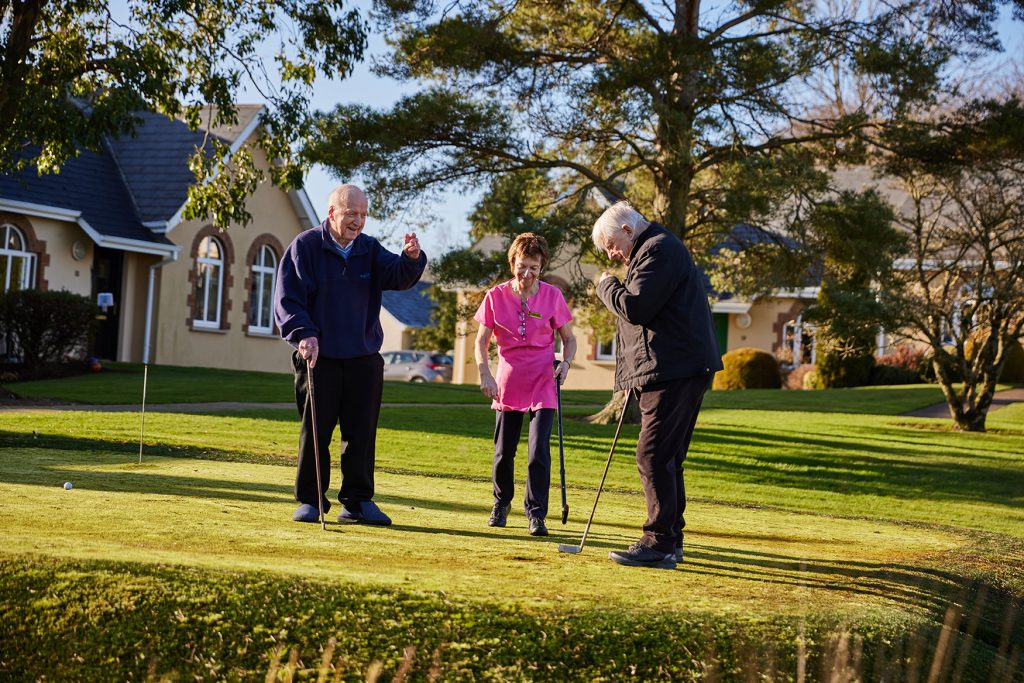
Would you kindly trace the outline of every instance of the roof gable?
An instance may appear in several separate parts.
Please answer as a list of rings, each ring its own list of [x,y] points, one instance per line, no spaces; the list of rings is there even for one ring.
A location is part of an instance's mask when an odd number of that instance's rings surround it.
[[[431,315],[435,306],[434,302],[426,292],[433,284],[421,281],[408,290],[385,290],[382,294],[382,304],[385,309],[402,324],[408,327],[417,328],[428,327],[431,323]]]

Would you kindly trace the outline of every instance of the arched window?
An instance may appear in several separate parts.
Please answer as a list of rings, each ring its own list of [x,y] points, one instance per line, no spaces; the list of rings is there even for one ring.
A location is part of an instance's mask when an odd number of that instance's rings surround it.
[[[251,266],[249,311],[249,321],[248,331],[253,332],[271,334],[273,330],[273,312],[272,303],[276,282],[277,256],[272,248],[264,243],[258,250]]]
[[[27,250],[27,243],[22,231],[12,224],[6,223],[0,225],[0,274],[2,291],[19,290],[32,288],[35,280],[35,255]]]
[[[196,327],[217,328],[221,327],[223,280],[224,282],[224,248],[217,238],[206,235],[199,244],[197,258],[195,305],[193,323]]]

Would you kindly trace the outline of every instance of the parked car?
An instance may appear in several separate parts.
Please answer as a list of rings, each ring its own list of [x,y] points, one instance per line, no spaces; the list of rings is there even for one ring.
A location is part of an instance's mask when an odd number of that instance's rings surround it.
[[[384,362],[384,380],[419,382],[450,382],[452,374],[452,359],[448,355],[423,351],[407,350],[381,352]]]

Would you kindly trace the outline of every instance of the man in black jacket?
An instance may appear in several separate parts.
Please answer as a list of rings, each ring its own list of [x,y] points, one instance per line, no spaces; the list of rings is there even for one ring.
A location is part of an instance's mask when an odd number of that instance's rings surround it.
[[[683,242],[659,224],[647,222],[628,202],[620,202],[608,208],[593,226],[595,247],[629,266],[623,283],[607,272],[602,275],[596,290],[600,300],[617,316],[615,390],[635,392],[639,397],[641,424],[636,459],[647,505],[647,517],[642,538],[626,550],[608,553],[611,560],[623,565],[673,568],[682,560],[683,516],[686,504],[683,466],[702,399],[715,372],[722,369],[712,318],[701,276]]]

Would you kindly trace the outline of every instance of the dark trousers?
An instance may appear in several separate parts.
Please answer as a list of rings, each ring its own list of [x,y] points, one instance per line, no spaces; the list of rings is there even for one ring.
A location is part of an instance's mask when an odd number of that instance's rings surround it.
[[[529,412],[528,471],[524,507],[527,517],[545,518],[547,513],[551,466],[550,441],[555,410],[550,408],[544,408]],[[524,417],[527,413],[514,411],[497,411],[494,436],[493,483],[493,493],[496,504],[507,505],[511,503],[514,493],[514,460],[521,434]]]
[[[341,485],[338,499],[342,503],[369,501],[374,494],[375,441],[383,388],[383,359],[378,353],[350,359],[338,359],[319,357],[313,370],[322,490],[318,493],[324,497],[331,483],[330,445],[335,426],[340,424],[342,442],[348,442],[341,454]],[[311,414],[309,408],[306,363],[296,351],[293,355],[296,405],[302,419],[295,491],[295,500],[315,506],[319,503],[316,485],[315,456]]]
[[[704,375],[649,385],[640,389],[641,428],[637,445],[636,460],[646,500],[647,514],[642,543],[663,552],[670,552],[682,542],[686,501],[683,467],[703,397],[710,383],[710,376]]]

